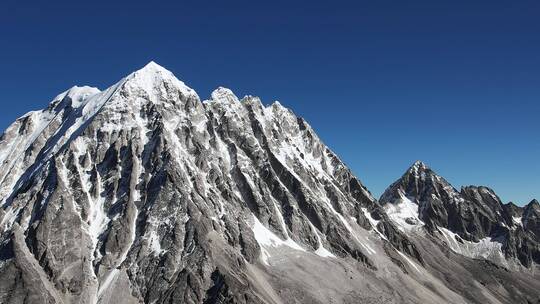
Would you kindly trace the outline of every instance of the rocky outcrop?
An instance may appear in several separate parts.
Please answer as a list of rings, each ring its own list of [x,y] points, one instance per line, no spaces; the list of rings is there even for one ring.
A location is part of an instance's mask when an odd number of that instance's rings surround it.
[[[540,203],[535,199],[528,204],[523,208],[521,219],[521,223],[526,230],[531,231],[535,235],[538,240],[540,240]]]

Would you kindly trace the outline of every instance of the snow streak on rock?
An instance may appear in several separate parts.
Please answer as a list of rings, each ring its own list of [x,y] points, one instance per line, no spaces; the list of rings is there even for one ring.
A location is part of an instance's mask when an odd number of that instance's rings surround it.
[[[278,102],[265,106],[258,97],[249,96],[239,99],[231,90],[221,87],[212,92],[210,99],[201,101],[197,93],[164,68],[152,62],[103,91],[89,87],[75,87],[55,97],[45,110],[28,113],[13,123],[0,139],[0,303],[292,303],[296,302],[323,303],[401,302],[420,303],[483,303],[493,290],[521,301],[540,288],[540,284],[521,273],[491,272],[498,280],[515,281],[518,286],[483,285],[479,263],[452,257],[422,232],[439,233],[456,253],[472,257],[516,257],[529,266],[537,262],[536,241],[540,210],[537,201],[522,209],[507,205],[500,207],[498,198],[490,189],[469,187],[459,192],[421,163],[416,163],[405,178],[387,191],[382,207],[346,166],[321,140],[308,123]],[[456,279],[447,265],[467,267]],[[506,226],[512,233],[503,241],[496,235]],[[467,217],[479,205],[482,216]],[[471,279],[466,288],[458,284]]]

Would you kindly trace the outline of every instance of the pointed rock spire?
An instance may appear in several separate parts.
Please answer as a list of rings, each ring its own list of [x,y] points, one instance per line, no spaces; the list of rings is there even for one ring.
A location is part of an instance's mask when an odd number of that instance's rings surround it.
[[[412,201],[416,203],[430,199],[432,195],[439,197],[453,197],[458,194],[457,190],[452,186],[443,178],[437,174],[422,161],[416,161],[409,167],[405,173],[386,190],[380,198],[380,202],[384,204],[385,203],[391,202],[400,197],[399,190]]]

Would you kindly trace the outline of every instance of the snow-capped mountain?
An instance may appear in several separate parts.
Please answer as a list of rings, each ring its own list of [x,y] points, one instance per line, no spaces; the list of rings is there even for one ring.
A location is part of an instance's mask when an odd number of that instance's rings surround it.
[[[540,245],[539,230],[537,224],[539,205],[535,199],[523,208],[510,203],[504,205],[492,189],[482,186],[472,186],[462,187],[459,192],[443,178],[437,174],[422,162],[418,161],[413,164],[402,177],[390,186],[381,196],[380,201],[391,218],[403,229],[423,228],[433,235],[444,239],[453,251],[475,258],[485,258],[507,267],[530,267],[534,264],[540,263]]]
[[[459,193],[420,162],[416,164],[377,201],[345,165],[320,139],[308,123],[277,102],[266,107],[256,96],[239,99],[227,88],[217,88],[208,100],[201,101],[197,93],[164,68],[152,62],[103,91],[89,87],[74,87],[56,97],[45,110],[28,113],[13,123],[0,139],[0,303],[487,303],[510,303],[539,300],[540,281],[536,275],[539,215],[538,201],[523,208],[503,204],[488,188],[465,188]],[[512,231],[506,246],[492,249],[507,254],[496,264],[461,249],[490,238],[488,248],[503,231]],[[514,268],[513,258],[522,262]],[[467,210],[454,206],[471,206]]]

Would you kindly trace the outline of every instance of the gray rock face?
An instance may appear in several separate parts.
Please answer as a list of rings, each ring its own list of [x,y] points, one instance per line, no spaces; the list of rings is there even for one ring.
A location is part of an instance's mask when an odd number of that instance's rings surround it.
[[[391,205],[397,203],[405,196],[418,211],[418,217],[425,224],[424,228],[430,233],[435,234],[442,232],[450,243],[458,241],[457,247],[467,247],[470,255],[476,257],[488,257],[497,262],[515,261],[526,267],[530,267],[540,262],[538,258],[540,251],[538,218],[539,204],[535,200],[523,208],[510,203],[504,205],[492,189],[482,186],[471,186],[463,187],[459,192],[445,180],[428,167],[423,162],[416,162],[403,176],[389,187],[380,198],[381,203]],[[499,243],[501,251],[499,257],[485,251],[494,249]]]
[[[535,199],[528,204],[524,207],[521,213],[522,217],[521,221],[524,228],[532,232],[540,240],[540,203]]]
[[[12,124],[0,139],[0,303],[426,303],[468,303],[537,301],[540,284],[532,272],[493,271],[492,281],[482,282],[482,264],[464,256],[450,254],[437,241],[409,234],[398,226],[362,184],[329,148],[325,146],[306,122],[278,103],[265,107],[258,98],[249,96],[239,100],[229,89],[219,88],[205,101],[168,71],[153,62],[102,92],[94,88],[75,87],[56,97],[46,109],[27,114]],[[539,215],[534,206],[523,212],[523,227],[535,227]],[[478,238],[490,232],[488,225],[479,232],[464,230]],[[494,282],[514,280],[511,290]],[[467,277],[471,284],[460,285],[460,277]],[[424,193],[423,184],[416,187],[418,193]],[[452,266],[461,269],[453,275]]]

